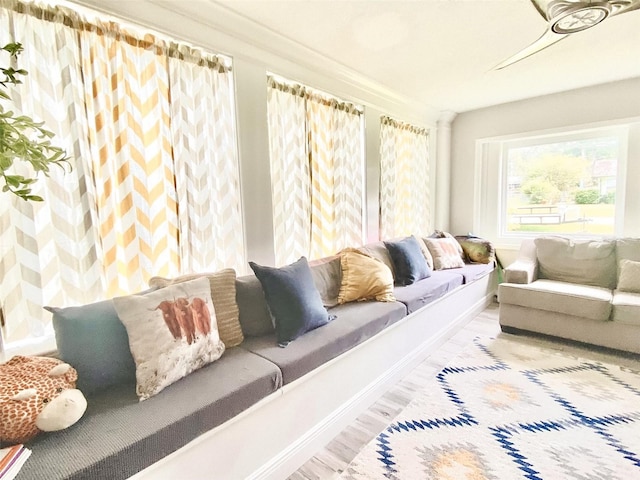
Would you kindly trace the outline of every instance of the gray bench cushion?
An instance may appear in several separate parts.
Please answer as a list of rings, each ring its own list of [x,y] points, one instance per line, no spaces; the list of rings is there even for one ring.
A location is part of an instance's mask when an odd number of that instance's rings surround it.
[[[495,269],[495,262],[491,262],[488,264],[467,264],[466,263],[464,267],[447,270],[447,271],[461,274],[464,278],[464,284],[468,284],[473,282],[485,276],[491,272]]]
[[[282,375],[276,366],[260,357],[236,346],[226,351],[220,359],[173,384],[157,395],[143,402],[138,401],[133,384],[117,386],[88,398],[88,407],[84,416],[77,424],[63,431],[41,435],[28,445],[34,451],[19,473],[20,480],[61,479],[125,479],[166,456],[207,431],[221,424],[275,391],[282,385]]]
[[[542,279],[529,284],[512,284],[504,283],[499,285],[499,301],[502,303],[561,313],[598,321],[608,321],[611,311],[612,291],[606,288]]]
[[[431,276],[407,286],[397,287],[394,290],[394,295],[398,301],[406,305],[409,314],[414,312],[444,295],[459,286],[463,284],[463,276],[451,270],[441,270],[432,272]]]
[[[337,315],[336,319],[325,325],[303,335],[284,348],[277,347],[275,334],[257,338],[247,338],[240,347],[255,353],[276,364],[282,371],[284,383],[287,384],[291,382],[366,340],[407,315],[406,307],[402,303],[366,301],[348,303],[328,310],[332,314]]]

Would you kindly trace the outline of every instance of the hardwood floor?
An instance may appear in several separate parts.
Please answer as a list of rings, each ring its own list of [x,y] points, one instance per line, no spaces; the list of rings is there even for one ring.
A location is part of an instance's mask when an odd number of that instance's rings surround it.
[[[313,457],[290,476],[288,480],[328,480],[337,478],[364,446],[376,437],[408,404],[416,393],[456,356],[467,345],[477,336],[511,336],[500,331],[498,320],[498,303],[493,303],[475,318],[448,338],[419,365],[389,390]],[[548,348],[552,348],[595,360],[627,366],[634,369],[638,367],[638,356],[628,356],[616,354],[610,351],[594,350],[559,340],[555,341],[533,337],[520,337],[524,343],[544,344]]]
[[[289,480],[325,480],[336,478],[358,453],[367,444],[396,416],[401,412],[425,383],[430,381],[461,349],[479,335],[494,336],[500,332],[497,313],[498,305],[492,304],[473,320],[451,336],[417,367],[395,385],[364,412],[351,424],[297,471],[289,477]]]

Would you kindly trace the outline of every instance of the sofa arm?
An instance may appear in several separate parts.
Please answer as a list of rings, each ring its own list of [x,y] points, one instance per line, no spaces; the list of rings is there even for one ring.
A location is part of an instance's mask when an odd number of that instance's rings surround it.
[[[519,259],[504,269],[504,281],[508,283],[527,284],[532,282],[537,279],[537,263],[523,259]]]
[[[538,265],[535,244],[533,240],[527,240],[522,241],[519,251],[518,258],[504,270],[504,281],[508,283],[512,283],[527,284],[532,282],[537,279],[538,273]]]

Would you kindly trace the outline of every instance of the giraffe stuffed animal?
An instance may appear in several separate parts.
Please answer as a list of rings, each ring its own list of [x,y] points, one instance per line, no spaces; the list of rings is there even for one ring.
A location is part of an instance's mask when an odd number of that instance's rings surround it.
[[[62,430],[76,423],[85,412],[87,405],[84,395],[75,388],[78,373],[70,365],[54,358],[33,356],[15,356],[4,364],[0,364],[0,446],[9,445],[27,442],[41,432]]]

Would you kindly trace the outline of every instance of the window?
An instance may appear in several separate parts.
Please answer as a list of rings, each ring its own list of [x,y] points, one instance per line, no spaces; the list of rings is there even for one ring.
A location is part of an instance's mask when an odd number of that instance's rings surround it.
[[[427,130],[385,116],[381,117],[380,143],[381,172],[380,183],[380,235],[383,240],[413,234],[426,235],[430,233],[429,188],[429,167],[428,134]]]
[[[245,265],[234,113],[231,60],[108,21],[84,18],[70,10],[17,3],[14,7],[0,8],[0,45],[19,40],[26,47],[18,65],[30,73],[12,93],[11,107],[42,120],[55,134],[54,142],[66,149],[73,167],[71,172],[54,171],[36,184],[34,193],[44,198],[42,203],[28,203],[4,193],[0,208],[0,243],[2,251],[0,296],[3,318],[2,335],[7,353],[39,353],[55,347],[50,314],[41,307],[78,305],[145,289],[152,275],[168,276]]]
[[[607,236],[629,234],[638,226],[633,214],[634,200],[625,194],[635,183],[628,178],[637,167],[627,162],[628,152],[640,148],[640,124],[637,120],[570,130],[566,129],[548,132],[481,140],[477,142],[476,184],[474,208],[474,233],[505,245],[518,245],[523,237],[531,237],[543,234],[555,234],[579,236]]]
[[[268,76],[268,118],[275,252],[277,265],[289,264],[304,255],[312,259],[333,255],[343,248],[364,243],[364,129],[362,108],[306,86]]]
[[[522,232],[568,234],[613,235],[615,230],[616,210],[615,206],[619,166],[622,148],[626,140],[624,134],[610,130],[598,130],[590,132],[578,132],[566,135],[546,137],[528,141],[522,140],[503,143],[503,164],[505,175],[503,182],[504,207],[501,213],[505,233]]]

